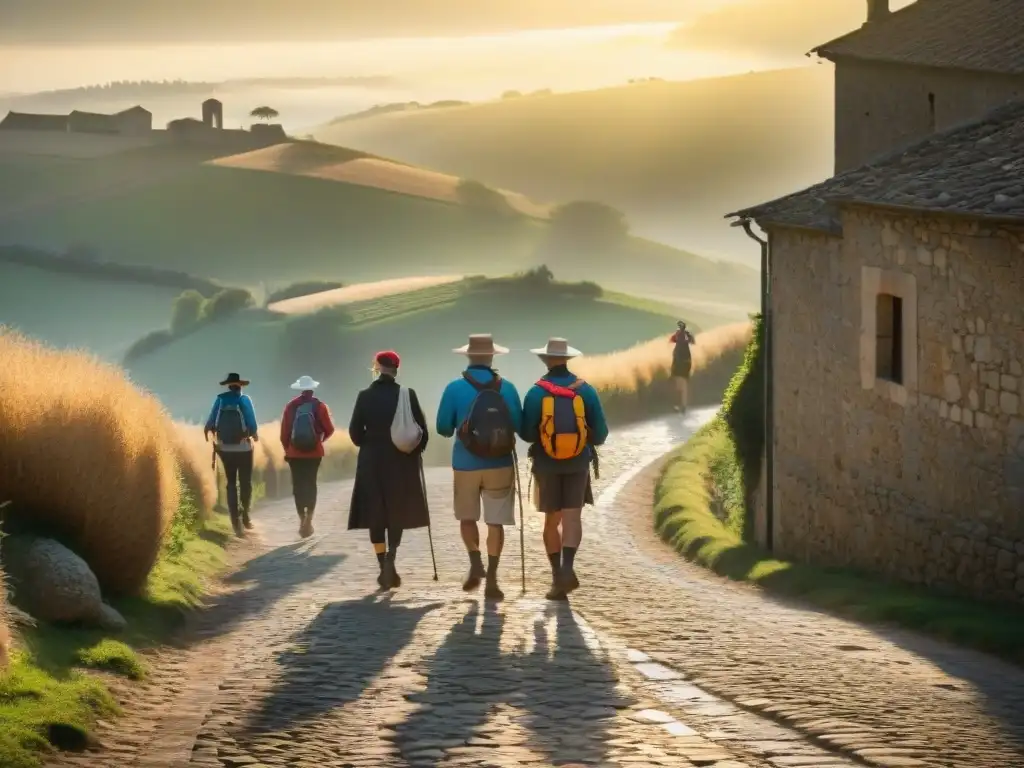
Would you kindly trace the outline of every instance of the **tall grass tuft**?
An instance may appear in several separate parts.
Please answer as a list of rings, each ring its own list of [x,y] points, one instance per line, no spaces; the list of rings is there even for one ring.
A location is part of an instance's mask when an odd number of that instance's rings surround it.
[[[0,570],[0,671],[4,670],[8,665],[10,657],[10,649],[11,637],[9,629],[9,621],[6,606],[6,587],[5,578],[2,570]]]
[[[217,474],[212,463],[212,444],[206,441],[203,436],[202,427],[185,422],[174,422],[175,451],[183,483],[203,517],[216,506],[218,499],[218,487]]]
[[[89,564],[107,593],[134,594],[144,586],[179,503],[179,471],[171,422],[157,399],[135,388],[122,371],[83,353],[53,350],[9,330],[0,328],[0,496],[11,501],[7,523],[41,530],[64,541]]]
[[[667,334],[628,349],[603,355],[583,356],[572,362],[571,370],[597,388],[609,418],[619,422],[667,411],[679,401],[670,378],[673,347]],[[744,322],[719,327],[697,335],[692,350],[692,370],[690,382],[690,405],[714,404],[720,401],[733,373],[740,365],[752,332],[752,323]]]

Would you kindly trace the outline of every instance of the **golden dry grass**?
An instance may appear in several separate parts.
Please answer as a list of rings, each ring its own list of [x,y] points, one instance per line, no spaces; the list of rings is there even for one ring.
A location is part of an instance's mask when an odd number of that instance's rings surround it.
[[[583,356],[572,362],[572,370],[593,385],[599,392],[610,420],[624,420],[663,410],[676,403],[676,395],[669,379],[673,348],[667,334],[624,350],[603,355]],[[692,349],[693,363],[690,384],[690,403],[694,405],[718,403],[732,374],[739,366],[752,332],[752,325],[749,321],[718,327],[697,335]]]
[[[407,195],[455,203],[460,202],[458,191],[462,181],[460,177],[361,153],[344,148],[310,142],[290,142],[213,160],[209,164],[224,167],[297,175],[380,189]],[[500,190],[512,208],[530,216],[545,217],[549,212],[549,207],[534,202],[522,194]]]
[[[271,311],[287,315],[306,314],[325,308],[401,294],[439,285],[455,282],[463,279],[463,275],[442,275],[399,278],[349,285],[341,288],[328,290],[284,300],[270,304],[267,308]]]
[[[59,533],[90,566],[106,591],[117,594],[134,593],[143,587],[180,501],[176,445],[170,420],[158,400],[134,387],[122,371],[83,353],[53,350],[5,329],[0,331],[0,466],[3,478],[0,496],[13,501],[11,519]]]
[[[212,465],[212,445],[204,439],[201,427],[184,422],[175,422],[175,450],[183,483],[204,515],[210,512],[216,505],[218,498],[217,474]]]

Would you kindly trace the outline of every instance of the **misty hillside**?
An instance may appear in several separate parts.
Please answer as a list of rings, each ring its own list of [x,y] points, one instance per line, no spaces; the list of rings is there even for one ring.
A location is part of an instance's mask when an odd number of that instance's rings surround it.
[[[182,42],[315,39],[338,40],[347,38],[434,35],[458,35],[518,29],[536,29],[652,21],[681,21],[689,15],[677,0],[562,0],[556,3],[539,0],[392,0],[383,3],[364,0],[310,0],[299,5],[272,0],[148,0],[93,0],[75,3],[64,0],[0,0],[0,43],[137,42],[172,41]]]
[[[692,49],[709,49],[768,54],[804,54],[816,46],[860,27],[866,19],[866,4],[864,0],[741,0],[737,3],[700,16],[691,23],[679,28],[669,42],[672,47]],[[890,7],[895,10],[909,5],[914,0],[891,0]]]
[[[410,110],[338,122],[314,132],[318,140],[354,147],[521,192],[540,202],[595,198],[624,210],[638,234],[701,253],[746,254],[750,246],[722,221],[723,213],[791,191],[831,175],[833,126],[831,66],[808,66],[803,68],[687,82],[652,82],[585,92],[519,97],[461,107]]]

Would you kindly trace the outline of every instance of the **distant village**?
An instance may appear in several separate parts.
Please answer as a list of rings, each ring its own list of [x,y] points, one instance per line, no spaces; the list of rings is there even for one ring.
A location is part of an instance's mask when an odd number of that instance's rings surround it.
[[[252,124],[249,129],[225,129],[223,123],[223,103],[217,99],[209,98],[201,103],[201,118],[183,117],[170,121],[164,129],[154,129],[152,112],[139,105],[111,114],[74,110],[67,114],[41,114],[10,111],[0,122],[0,130],[9,136],[14,132],[25,134],[64,134],[120,137],[133,143],[163,143],[197,145],[212,145],[246,149],[278,143],[288,139],[281,124]]]

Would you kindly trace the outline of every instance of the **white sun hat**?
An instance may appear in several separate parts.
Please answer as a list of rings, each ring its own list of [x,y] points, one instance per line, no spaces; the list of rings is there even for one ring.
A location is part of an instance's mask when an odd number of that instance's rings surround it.
[[[320,383],[316,381],[307,375],[299,376],[299,379],[291,385],[291,389],[303,391],[313,390],[320,386]]]
[[[545,347],[532,349],[529,352],[542,357],[562,358],[567,359],[582,355],[581,351],[569,345],[566,339],[558,337],[552,337],[548,341]]]

